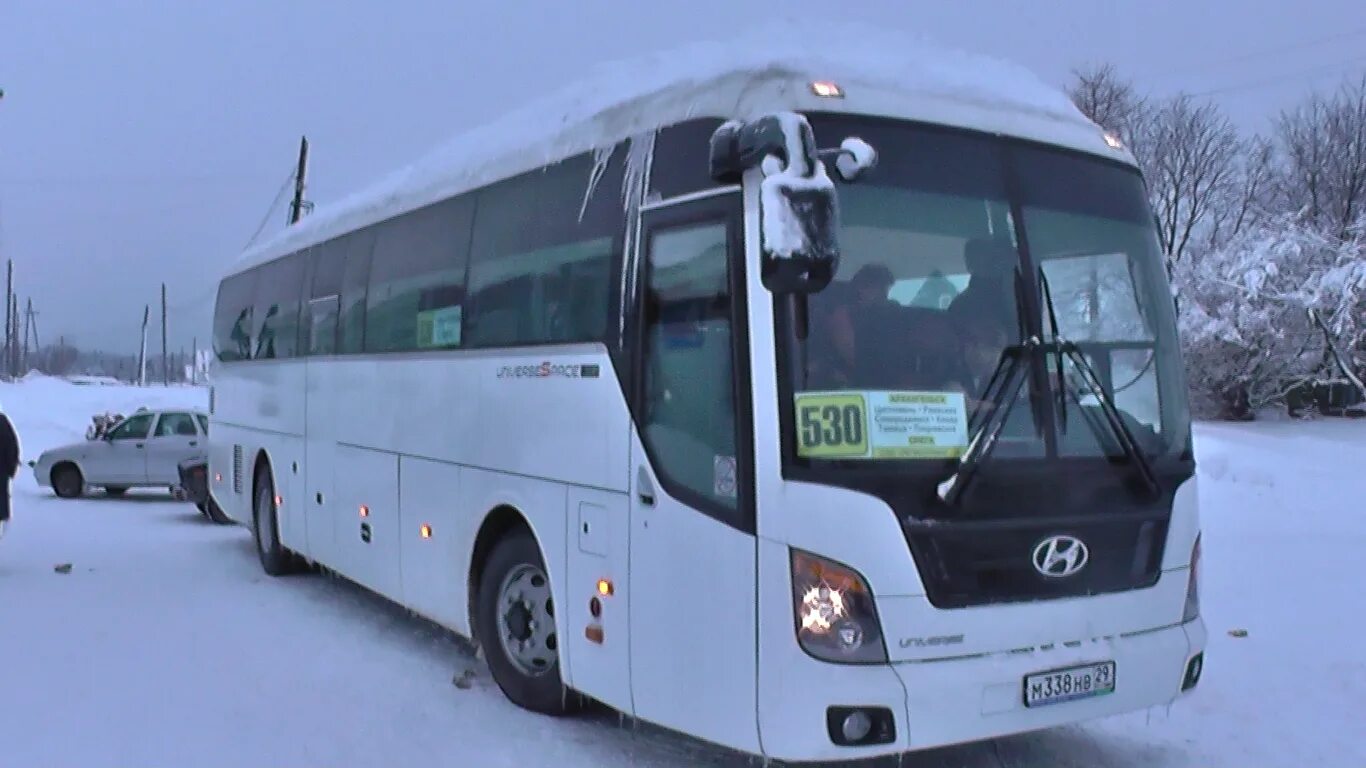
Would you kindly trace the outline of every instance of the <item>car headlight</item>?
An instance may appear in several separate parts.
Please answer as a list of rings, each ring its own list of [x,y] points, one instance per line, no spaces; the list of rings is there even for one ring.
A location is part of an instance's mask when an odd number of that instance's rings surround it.
[[[799,642],[805,651],[822,660],[846,663],[886,663],[888,659],[871,591],[863,577],[851,568],[801,551],[793,550],[791,562],[795,621]]]
[[[1198,618],[1200,612],[1199,589],[1199,569],[1201,554],[1201,534],[1198,534],[1192,552],[1187,592],[1183,617],[1183,623],[1192,621]]]

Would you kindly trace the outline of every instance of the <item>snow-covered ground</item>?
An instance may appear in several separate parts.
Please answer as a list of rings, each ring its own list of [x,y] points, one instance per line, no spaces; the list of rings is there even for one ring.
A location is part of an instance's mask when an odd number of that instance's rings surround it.
[[[526,713],[508,703],[460,642],[351,585],[314,575],[274,580],[262,575],[246,530],[208,525],[193,508],[157,494],[63,502],[38,489],[26,467],[14,489],[16,518],[0,546],[0,766],[472,765],[677,766],[745,764],[745,759],[603,713],[557,721]],[[1359,734],[1366,703],[1366,620],[1362,613],[1366,544],[1366,421],[1238,425],[1200,425],[1198,439],[1204,521],[1204,611],[1212,636],[1205,679],[1196,693],[1170,709],[906,757],[903,766],[1120,766],[1366,766],[1366,739]],[[77,386],[43,379],[0,387],[0,403],[19,427],[27,459],[45,448],[82,437],[92,412],[174,404],[205,405],[205,390]],[[452,684],[469,669],[474,673],[470,688]]]

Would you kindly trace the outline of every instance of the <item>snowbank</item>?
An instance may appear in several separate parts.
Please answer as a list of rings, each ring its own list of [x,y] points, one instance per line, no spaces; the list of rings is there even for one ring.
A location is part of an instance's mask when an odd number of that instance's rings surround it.
[[[130,414],[141,406],[152,409],[168,407],[207,409],[208,388],[183,386],[143,388],[120,384],[89,386],[78,384],[59,378],[31,374],[19,382],[0,382],[0,407],[13,421],[20,437],[23,461],[35,460],[44,450],[82,440],[94,414],[108,412]]]

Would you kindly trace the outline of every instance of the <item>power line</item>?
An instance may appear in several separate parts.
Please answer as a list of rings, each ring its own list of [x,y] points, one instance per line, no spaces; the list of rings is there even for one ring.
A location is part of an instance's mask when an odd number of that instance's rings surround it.
[[[1254,59],[1266,56],[1366,34],[1366,27],[1362,27],[1351,30],[1320,37],[1253,51],[1228,58],[1217,59],[1159,72],[1149,77],[1163,77],[1175,74],[1183,74],[1197,68],[1210,68]]]
[[[243,247],[242,251],[251,247],[261,235],[295,181],[296,172],[292,167],[252,236]],[[214,297],[218,288],[217,280],[211,280],[208,286],[202,291],[186,300],[177,303],[168,307],[167,312],[173,314],[178,314],[183,311],[199,307],[206,301]]]
[[[1309,69],[1292,72],[1287,72],[1268,77],[1236,84],[1187,94],[1194,97],[1207,96],[1261,87],[1299,78],[1341,70],[1350,68],[1359,63],[1366,63],[1366,56],[1357,56],[1347,60],[1329,65],[1322,65]]]
[[[266,227],[275,211],[294,182],[296,171],[292,168],[282,184],[277,194],[253,235],[243,247],[244,250],[254,244]]]

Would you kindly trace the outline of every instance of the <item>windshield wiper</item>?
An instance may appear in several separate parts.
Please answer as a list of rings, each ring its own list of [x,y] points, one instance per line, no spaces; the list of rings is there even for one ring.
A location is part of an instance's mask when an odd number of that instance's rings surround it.
[[[1125,421],[1112,396],[1104,386],[1095,370],[1077,345],[1061,336],[1048,281],[1043,269],[1039,267],[1038,276],[1051,324],[1053,342],[1040,348],[1045,352],[1056,353],[1061,426],[1066,432],[1066,396],[1069,388],[1080,407],[1082,398],[1075,388],[1068,385],[1064,372],[1063,356],[1071,361],[1089,390],[1099,403],[1112,432],[1131,463],[1137,470],[1146,491],[1154,496],[1160,489],[1152,465]],[[1103,439],[1093,419],[1086,419],[1098,439]]]
[[[1026,379],[1026,361],[1031,358],[1039,344],[1038,337],[1031,337],[1022,344],[1006,348],[986,388],[983,401],[987,405],[985,420],[975,429],[966,450],[959,459],[955,472],[937,486],[938,497],[946,504],[955,505],[978,469],[994,448],[1011,410]],[[981,420],[980,409],[973,417],[973,423]]]

